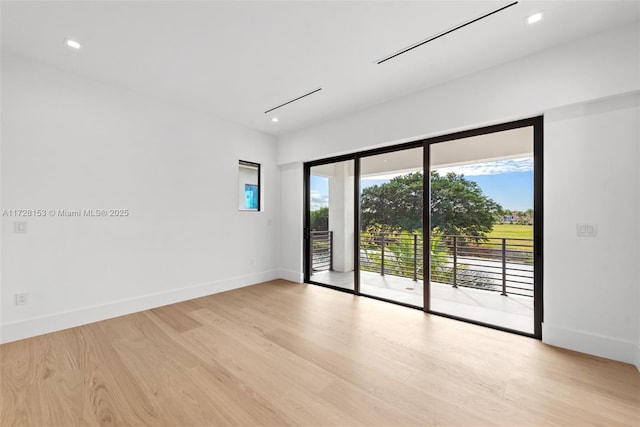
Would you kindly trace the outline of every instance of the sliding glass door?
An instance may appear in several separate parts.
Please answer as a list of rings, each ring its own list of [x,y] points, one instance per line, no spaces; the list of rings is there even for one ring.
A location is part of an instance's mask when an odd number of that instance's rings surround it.
[[[355,266],[354,245],[354,194],[355,176],[354,159],[317,165],[309,168],[307,174],[307,226],[305,230],[306,249],[306,280],[317,283],[353,291],[355,282],[354,275]]]
[[[542,304],[542,118],[538,117],[339,157],[305,163],[305,281],[420,309],[428,312],[535,337],[541,337]]]
[[[534,162],[534,126],[528,126],[436,143],[429,145],[431,199],[430,204],[430,311],[528,334],[534,333]]]
[[[424,203],[423,146],[380,154],[361,157],[359,182],[360,194],[360,245],[359,249],[360,263],[360,293],[366,295],[422,308],[424,303],[423,238],[423,207]]]

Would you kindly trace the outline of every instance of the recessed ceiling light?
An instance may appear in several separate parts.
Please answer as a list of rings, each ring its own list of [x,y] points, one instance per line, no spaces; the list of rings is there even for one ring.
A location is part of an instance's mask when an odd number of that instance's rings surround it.
[[[531,15],[527,18],[527,22],[528,24],[532,24],[537,22],[541,20],[543,18],[543,14],[542,12],[538,12],[536,13]]]
[[[77,41],[69,39],[65,39],[65,44],[69,47],[76,49],[80,49],[81,47],[80,43],[77,42]]]
[[[275,123],[279,122],[279,119],[276,117],[274,117],[270,120]]]

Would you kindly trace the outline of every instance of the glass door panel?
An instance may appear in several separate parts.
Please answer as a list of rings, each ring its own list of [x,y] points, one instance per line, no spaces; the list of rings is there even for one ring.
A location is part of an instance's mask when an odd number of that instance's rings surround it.
[[[534,133],[533,126],[529,126],[433,144],[429,145],[430,173],[430,311],[436,312],[529,334],[534,334],[534,244],[533,235]]]
[[[349,160],[310,167],[308,198],[309,208],[309,226],[307,242],[308,270],[309,280],[313,282],[354,291],[354,172],[354,160]]]
[[[423,255],[423,148],[419,147],[360,158],[360,175],[359,179],[360,197],[360,240],[359,244],[360,270],[360,293],[366,295],[422,308],[424,304]]]

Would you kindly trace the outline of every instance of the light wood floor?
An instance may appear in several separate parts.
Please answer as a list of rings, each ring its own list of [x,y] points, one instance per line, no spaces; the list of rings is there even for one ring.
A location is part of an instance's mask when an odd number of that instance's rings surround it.
[[[544,425],[640,425],[640,375],[635,367],[548,346],[538,341],[434,316],[419,311],[310,285],[275,281],[0,346],[1,392],[0,425],[44,426],[103,425],[157,425],[180,426],[239,425],[465,425],[539,426]]]

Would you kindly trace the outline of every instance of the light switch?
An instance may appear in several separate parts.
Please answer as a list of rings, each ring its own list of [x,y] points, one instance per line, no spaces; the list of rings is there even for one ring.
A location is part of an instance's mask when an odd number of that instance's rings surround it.
[[[580,223],[582,224],[577,224],[576,228],[578,237],[596,237],[597,233],[597,228],[596,224],[584,223]]]
[[[27,223],[25,222],[14,222],[14,233],[16,233],[23,234],[27,232]]]

